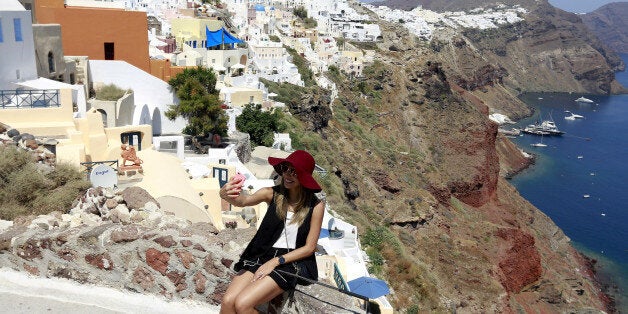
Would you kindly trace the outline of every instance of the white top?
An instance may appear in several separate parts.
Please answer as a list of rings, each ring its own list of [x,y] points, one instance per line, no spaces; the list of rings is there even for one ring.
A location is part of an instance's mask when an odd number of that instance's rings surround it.
[[[295,249],[296,245],[296,241],[299,225],[291,223],[294,213],[292,212],[287,212],[286,225],[279,238],[272,247],[279,248]]]

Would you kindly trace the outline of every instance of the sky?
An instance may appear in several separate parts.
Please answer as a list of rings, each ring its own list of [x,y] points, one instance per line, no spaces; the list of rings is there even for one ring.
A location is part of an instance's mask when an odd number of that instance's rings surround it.
[[[602,6],[608,3],[617,2],[626,2],[628,1],[608,0],[549,0],[550,4],[561,9],[569,12],[580,13],[587,13],[593,11]]]

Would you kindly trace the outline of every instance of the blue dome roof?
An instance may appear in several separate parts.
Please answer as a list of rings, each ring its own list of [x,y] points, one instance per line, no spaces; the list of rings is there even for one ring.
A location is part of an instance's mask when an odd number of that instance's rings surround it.
[[[265,7],[261,4],[256,4],[255,6],[255,10],[258,11],[265,11]]]
[[[275,9],[274,6],[271,6],[270,9],[272,11],[276,10]]]

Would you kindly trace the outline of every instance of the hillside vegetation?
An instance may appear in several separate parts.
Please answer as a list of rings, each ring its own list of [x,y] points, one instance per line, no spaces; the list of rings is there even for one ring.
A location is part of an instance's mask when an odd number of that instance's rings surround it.
[[[10,146],[0,146],[0,219],[11,220],[19,216],[47,214],[53,211],[66,212],[76,198],[89,188],[90,184],[85,179],[85,175],[69,165],[61,163],[50,169],[43,165],[36,163],[29,153]]]

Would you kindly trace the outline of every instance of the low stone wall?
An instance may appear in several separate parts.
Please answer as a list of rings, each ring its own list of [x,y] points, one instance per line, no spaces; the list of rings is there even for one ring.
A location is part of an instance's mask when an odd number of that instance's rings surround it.
[[[192,299],[218,305],[233,274],[230,267],[243,248],[238,243],[247,243],[255,230],[224,231],[220,235],[212,225],[205,223],[192,223],[161,212],[148,213],[139,209],[130,221],[115,223],[91,213],[62,214],[58,213],[17,221],[10,227],[0,231],[0,266],[30,273],[37,276],[67,278],[82,283],[90,283],[143,293],[159,294],[169,299],[175,298]]]
[[[121,190],[91,188],[75,202],[75,206],[66,213],[57,212],[36,217],[24,217],[12,222],[0,221],[0,267],[7,267],[42,277],[58,277],[70,279],[81,283],[98,285],[145,294],[161,295],[167,299],[190,299],[218,306],[234,274],[232,266],[255,233],[256,228],[218,230],[208,223],[195,223],[176,217],[157,204],[152,197],[141,188],[132,187]],[[300,313],[305,312],[334,313],[348,308],[359,310],[354,299],[331,289],[317,285],[299,286],[293,303],[285,302],[281,313]]]

